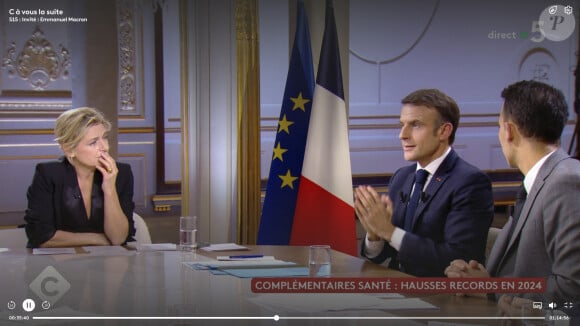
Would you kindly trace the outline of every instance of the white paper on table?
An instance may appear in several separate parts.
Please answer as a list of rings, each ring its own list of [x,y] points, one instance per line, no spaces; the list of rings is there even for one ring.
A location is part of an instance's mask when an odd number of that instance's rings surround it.
[[[425,324],[420,321],[415,320],[411,319],[403,318],[397,315],[387,311],[379,310],[363,309],[365,310],[353,310],[331,311],[324,312],[322,315],[325,317],[331,317],[337,319],[345,319],[347,318],[356,320],[355,322],[345,325],[366,325],[367,323],[361,321],[363,318],[376,317],[377,319],[382,318],[393,318],[393,320],[379,321],[369,325],[386,325],[409,326],[425,326]]]
[[[256,304],[266,307],[274,311],[287,311],[305,313],[309,313],[329,311],[364,310],[386,310],[419,309],[436,309],[436,307],[419,299],[382,299],[377,297],[364,294],[346,293],[337,294],[333,293],[287,293],[283,294],[264,294],[248,299]]]
[[[402,294],[398,293],[364,293],[367,295],[374,296],[378,298],[386,299],[405,298]]]
[[[134,253],[130,251],[121,246],[84,246],[83,249],[88,252],[92,255],[97,256],[124,256],[131,255]]]
[[[244,257],[240,257],[236,258],[236,256],[218,256],[215,258],[219,261],[265,261],[263,260],[269,261],[276,260],[274,256],[250,257],[252,258]]]
[[[419,298],[394,298],[392,299],[382,299],[383,304],[381,305],[380,309],[387,310],[427,310],[438,309],[438,307],[427,302]]]
[[[154,251],[174,251],[178,250],[176,244],[172,243],[156,243],[154,244],[138,244],[136,247],[137,251],[141,252]]]
[[[199,266],[206,267],[212,269],[218,269],[241,268],[249,268],[256,267],[254,268],[270,267],[274,267],[295,266],[297,263],[273,259],[274,260],[243,260],[221,261],[214,260],[216,261],[195,262],[194,264]]]
[[[33,250],[33,254],[36,255],[49,255],[68,254],[76,254],[76,252],[74,248],[34,248]]]
[[[212,244],[206,247],[199,248],[202,250],[207,251],[225,251],[244,250],[248,250],[248,248],[243,246],[238,245],[234,243],[224,243],[220,244]]]

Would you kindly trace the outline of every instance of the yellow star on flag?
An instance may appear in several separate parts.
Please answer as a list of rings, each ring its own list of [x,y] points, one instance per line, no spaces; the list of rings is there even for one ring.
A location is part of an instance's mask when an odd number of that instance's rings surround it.
[[[293,111],[297,109],[301,109],[304,113],[306,109],[305,106],[305,104],[311,101],[308,99],[304,99],[302,96],[302,92],[300,92],[297,98],[290,98],[291,100],[294,104]]]
[[[295,123],[291,121],[289,121],[286,119],[286,115],[284,113],[282,120],[279,121],[279,127],[278,132],[285,131],[286,131],[287,134],[290,134],[289,130],[289,126]]]
[[[273,152],[274,152],[272,161],[273,159],[274,161],[277,157],[280,161],[283,161],[283,154],[289,150],[280,147],[280,142],[278,142],[278,143],[274,149]]]
[[[291,174],[290,170],[289,168],[286,174],[287,175],[278,175],[278,176],[282,181],[281,189],[282,188],[286,187],[284,186],[288,186],[292,189],[294,189],[293,184],[293,182],[299,177],[293,177]]]

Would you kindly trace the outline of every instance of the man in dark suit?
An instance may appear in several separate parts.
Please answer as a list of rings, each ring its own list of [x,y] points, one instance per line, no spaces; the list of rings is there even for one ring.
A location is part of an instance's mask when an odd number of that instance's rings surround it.
[[[445,270],[448,277],[542,277],[546,279],[546,291],[542,293],[521,293],[516,296],[506,295],[499,298],[499,306],[505,315],[521,314],[522,309],[531,308],[533,300],[547,304],[554,301],[559,308],[574,307],[566,312],[574,316],[579,316],[580,283],[580,161],[570,157],[559,148],[561,135],[568,118],[568,108],[563,93],[547,84],[533,81],[522,81],[506,87],[501,94],[504,100],[499,119],[499,139],[503,153],[509,165],[517,168],[524,174],[522,199],[516,202],[514,212],[495,242],[485,267],[482,260],[472,259],[469,263],[464,260],[456,260]]]
[[[484,259],[484,255],[488,231],[493,217],[493,198],[490,179],[480,170],[461,159],[451,147],[459,121],[459,108],[453,99],[436,89],[426,89],[413,92],[403,99],[400,117],[401,127],[400,136],[405,159],[417,163],[397,170],[390,180],[388,196],[378,194],[371,186],[360,186],[355,191],[355,209],[358,217],[367,234],[360,253],[377,264],[390,258],[389,267],[417,276],[443,276],[445,267],[453,260],[469,257]]]

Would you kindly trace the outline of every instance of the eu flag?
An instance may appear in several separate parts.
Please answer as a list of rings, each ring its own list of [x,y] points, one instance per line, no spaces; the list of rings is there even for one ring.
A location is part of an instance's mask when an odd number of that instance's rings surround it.
[[[299,0],[297,7],[297,21],[294,41],[289,66],[274,148],[258,235],[257,243],[263,245],[288,245],[290,240],[300,179],[301,175],[311,110],[314,86],[314,76],[308,23],[303,1]]]

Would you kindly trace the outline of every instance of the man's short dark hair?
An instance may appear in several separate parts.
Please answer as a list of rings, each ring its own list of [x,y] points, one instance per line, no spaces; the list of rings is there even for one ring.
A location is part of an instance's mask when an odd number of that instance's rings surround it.
[[[567,104],[563,93],[559,90],[547,84],[531,80],[529,81],[520,81],[510,85],[503,90],[501,95],[504,100],[503,111],[505,120],[509,119],[515,123],[525,137],[532,138],[550,144],[558,144],[569,114]]]
[[[449,145],[453,144],[455,138],[455,134],[459,123],[460,114],[458,106],[454,99],[453,99],[437,89],[420,89],[409,94],[402,100],[402,104],[411,104],[417,106],[424,106],[433,108],[438,112],[441,119],[440,124],[447,122],[451,123],[453,128],[449,140]]]

